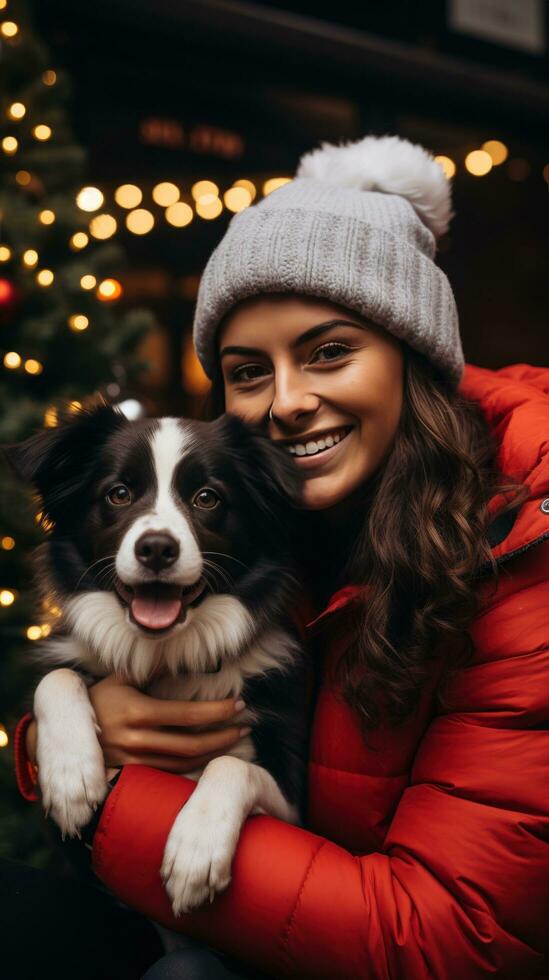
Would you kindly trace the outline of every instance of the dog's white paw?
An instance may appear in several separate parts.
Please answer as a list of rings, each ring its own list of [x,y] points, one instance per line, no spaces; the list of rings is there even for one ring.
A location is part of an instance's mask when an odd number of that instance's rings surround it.
[[[211,903],[216,894],[228,886],[231,879],[231,866],[240,831],[241,821],[234,818],[230,820],[218,802],[215,808],[200,801],[197,790],[177,816],[166,844],[161,873],[175,916],[189,912],[203,904],[208,898]]]
[[[53,745],[48,745],[47,732],[39,734],[41,743],[38,755],[38,772],[43,804],[46,814],[50,814],[60,828],[63,838],[80,836],[80,829],[88,824],[98,806],[105,798],[108,788],[102,751],[95,735],[91,738],[73,737],[69,745],[67,741],[61,748],[54,749]]]

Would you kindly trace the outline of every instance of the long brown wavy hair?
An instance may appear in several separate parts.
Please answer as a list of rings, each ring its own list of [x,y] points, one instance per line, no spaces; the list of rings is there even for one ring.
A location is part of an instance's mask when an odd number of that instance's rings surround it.
[[[521,505],[530,490],[496,468],[498,446],[478,405],[455,391],[427,359],[404,343],[404,400],[399,426],[389,454],[368,485],[368,491],[348,536],[343,535],[338,555],[330,590],[349,583],[368,586],[367,594],[348,621],[351,625],[349,645],[336,666],[343,697],[356,713],[364,734],[378,726],[382,718],[393,724],[402,723],[415,711],[436,659],[441,667],[436,694],[438,706],[445,708],[448,681],[455,670],[471,660],[475,649],[468,629],[480,608],[480,584],[491,576],[497,589],[498,571],[487,536],[489,521],[487,502],[497,493],[507,498],[497,517]],[[303,512],[303,540],[298,544],[306,572],[312,581],[322,565],[322,536],[317,513]],[[213,418],[225,409],[221,372],[216,377],[205,407],[205,417]]]

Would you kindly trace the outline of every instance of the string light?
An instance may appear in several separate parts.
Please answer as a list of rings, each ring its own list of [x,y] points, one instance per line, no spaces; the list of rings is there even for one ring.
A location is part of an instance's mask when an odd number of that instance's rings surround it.
[[[43,637],[47,637],[51,632],[51,625],[47,623],[43,623],[40,628],[41,630],[41,634]]]
[[[9,21],[4,21],[0,26],[0,31],[4,37],[8,38],[12,38],[16,36],[19,30],[18,26],[15,22]]]
[[[509,151],[505,144],[498,140],[489,140],[482,144],[482,150],[488,153],[492,160],[493,165],[496,166],[500,165],[507,159]]]
[[[178,201],[180,196],[179,188],[174,184],[170,182],[162,182],[154,187],[152,193],[153,200],[159,205],[163,207],[168,207]]]
[[[147,234],[154,226],[154,217],[152,213],[146,209],[137,209],[129,212],[126,217],[126,225],[129,231],[137,235]]]
[[[267,196],[274,191],[285,184],[291,182],[292,178],[284,177],[277,177],[275,178],[271,178],[266,181],[263,186],[263,195]]]
[[[252,201],[254,200],[257,194],[257,190],[255,184],[250,180],[244,178],[234,181],[233,186],[236,187],[241,187],[249,191]]]
[[[8,136],[3,138],[2,143],[2,147],[4,151],[7,155],[13,155],[17,151],[18,147],[18,142],[16,138],[12,136]]]
[[[29,640],[35,641],[41,638],[42,634],[42,628],[38,625],[30,625],[26,631],[26,635]]]
[[[9,260],[12,254],[11,250],[8,246],[0,245],[0,261],[4,262]]]
[[[4,536],[0,541],[1,548],[7,551],[12,550],[15,546],[15,539],[10,536]]]
[[[54,274],[51,270],[47,269],[43,269],[38,272],[36,278],[38,284],[44,287],[48,287],[53,283],[54,279]]]
[[[103,301],[113,301],[118,299],[122,294],[122,286],[117,280],[110,278],[102,281],[98,287],[97,292],[97,297]]]
[[[34,267],[38,263],[39,259],[38,252],[34,249],[27,249],[23,254],[23,261],[24,265],[30,268]]]
[[[45,209],[40,212],[39,217],[40,222],[45,225],[49,225],[55,222],[56,216],[52,210],[48,209]]]
[[[445,155],[439,155],[434,158],[436,163],[440,165],[447,179],[449,180],[455,175],[456,171],[456,166],[453,160]]]
[[[194,214],[191,207],[186,202],[177,202],[166,209],[165,214],[166,221],[176,227],[183,227],[187,225],[192,221]]]
[[[89,229],[92,236],[98,239],[103,240],[113,236],[117,229],[117,223],[115,218],[108,214],[99,214],[90,221]]]
[[[50,406],[46,411],[44,415],[44,425],[47,427],[55,427],[58,422],[58,414],[57,410],[55,406]]]
[[[91,186],[86,186],[80,190],[76,197],[77,206],[82,210],[88,212],[93,212],[98,210],[102,205],[104,201],[104,196],[98,188]]]
[[[219,192],[219,189],[217,185],[211,181],[207,180],[201,180],[194,184],[191,189],[191,194],[196,202],[206,195],[211,195],[218,196]]]
[[[96,285],[97,280],[95,276],[90,274],[86,274],[81,277],[80,281],[80,285],[82,289],[89,290],[93,289]]]
[[[465,159],[465,166],[469,173],[475,176],[484,176],[492,169],[493,165],[492,159],[489,153],[484,150],[476,150],[468,153]]]
[[[80,332],[86,329],[89,325],[89,318],[82,314],[75,314],[69,317],[68,324],[70,329],[76,332]]]
[[[8,744],[9,740],[7,732],[4,725],[0,724],[0,748],[5,748]]]
[[[21,186],[28,186],[32,180],[31,175],[28,171],[24,170],[19,170],[16,174],[16,182]]]
[[[9,107],[7,111],[8,116],[13,120],[19,120],[24,117],[26,112],[26,108],[24,104],[20,102],[13,102]]]
[[[213,194],[203,194],[196,202],[196,211],[199,216],[207,220],[212,220],[219,216],[223,209],[223,205],[220,199]]]
[[[235,187],[233,186],[225,192],[223,199],[227,208],[233,212],[237,213],[243,210],[251,204],[252,198],[248,189],[243,187]]]
[[[0,592],[0,605],[6,607],[11,605],[15,600],[15,594],[12,590],[6,589],[2,589]]]
[[[42,373],[43,369],[43,365],[37,360],[33,358],[29,358],[24,363],[24,368],[26,372],[32,375],[37,375]]]
[[[7,0],[0,0],[0,10],[2,10],[6,8],[7,4]]]
[[[42,142],[47,141],[51,137],[52,133],[51,127],[47,125],[43,124],[38,124],[33,128],[32,132],[34,137],[38,140]]]
[[[74,400],[68,403],[68,409],[71,414],[74,414],[83,408],[83,406],[81,402],[77,400]]]
[[[70,243],[70,247],[74,250],[79,250],[83,248],[88,244],[89,240],[88,235],[84,232],[80,231],[75,233],[71,236]]]
[[[50,69],[45,71],[42,76],[42,80],[45,85],[52,86],[56,83],[57,77],[56,72]]]
[[[19,367],[22,362],[22,358],[17,352],[11,351],[4,356],[3,362],[5,367],[9,369],[15,369]]]
[[[115,200],[118,205],[125,208],[132,209],[137,207],[141,203],[143,196],[142,192],[139,187],[133,184],[123,184],[115,190]]]

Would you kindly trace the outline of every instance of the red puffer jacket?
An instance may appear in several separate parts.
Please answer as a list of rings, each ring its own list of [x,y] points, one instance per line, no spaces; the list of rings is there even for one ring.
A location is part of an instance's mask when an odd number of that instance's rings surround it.
[[[484,588],[481,613],[470,627],[476,650],[473,662],[455,676],[449,694],[453,709],[438,713],[434,706],[435,677],[424,693],[419,715],[399,730],[383,727],[372,735],[373,748],[367,748],[351,711],[338,696],[331,670],[345,646],[345,622],[359,590],[351,585],[335,594],[322,614],[305,627],[322,662],[310,752],[308,829],[295,828],[266,815],[248,818],[239,841],[230,889],[205,908],[175,921],[158,874],[164,847],[174,817],[194,789],[194,782],[145,767],[126,767],[106,803],[94,840],[93,861],[98,877],[128,904],[170,927],[200,939],[276,977],[382,980],[474,980],[491,976],[519,980],[549,971],[549,371],[519,364],[496,372],[468,366],[462,384],[463,394],[480,402],[500,445],[499,465],[508,476],[530,484],[530,496],[512,523],[501,524],[492,552],[502,567],[498,590]],[[489,505],[495,517],[501,502],[495,498]]]

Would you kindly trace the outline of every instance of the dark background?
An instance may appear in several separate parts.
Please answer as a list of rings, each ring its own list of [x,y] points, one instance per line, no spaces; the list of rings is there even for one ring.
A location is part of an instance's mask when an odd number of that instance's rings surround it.
[[[144,344],[152,366],[136,394],[155,412],[194,413],[204,387],[189,366],[189,334],[199,274],[232,215],[226,209],[212,222],[196,217],[186,229],[170,228],[150,199],[150,189],[161,179],[180,185],[184,201],[196,179],[213,179],[223,192],[236,178],[250,178],[259,186],[270,176],[293,176],[300,155],[325,141],[353,140],[368,134],[396,133],[455,160],[454,196],[455,216],[449,235],[441,242],[439,262],[450,278],[458,302],[466,360],[492,368],[515,362],[549,364],[547,318],[549,294],[547,220],[549,197],[549,95],[546,4],[535,0],[480,0],[476,3],[394,0],[361,4],[309,2],[247,3],[171,0],[98,0],[84,4],[58,0],[33,0],[34,22],[54,53],[55,67],[67,69],[73,84],[72,120],[76,136],[89,152],[89,181],[103,189],[108,204],[119,183],[138,183],[157,218],[153,232],[138,238],[119,226],[130,267],[124,275],[125,302],[152,305],[162,325]],[[489,139],[501,139],[509,148],[509,159],[482,178],[470,175],[464,167],[465,155]],[[456,24],[461,7],[476,7],[479,17],[491,6],[493,19],[509,36],[502,40]],[[522,24],[537,7],[539,26],[533,40],[522,41]]]

